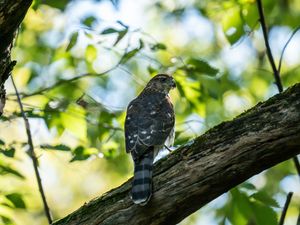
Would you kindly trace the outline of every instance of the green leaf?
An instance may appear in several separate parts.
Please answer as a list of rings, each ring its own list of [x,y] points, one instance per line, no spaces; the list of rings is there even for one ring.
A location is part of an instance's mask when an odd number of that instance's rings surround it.
[[[250,190],[256,190],[256,188],[253,184],[248,182],[245,182],[241,184],[240,187],[243,188]]]
[[[267,206],[278,207],[279,209],[279,205],[275,199],[274,199],[265,192],[264,191],[260,191],[255,193],[250,196],[251,197],[259,201],[264,204],[269,205]]]
[[[166,45],[162,43],[157,43],[155,44],[150,47],[152,51],[165,50],[167,49]]]
[[[11,168],[11,167],[3,165],[0,165],[0,175],[5,175],[9,174],[14,175],[20,178],[24,179],[25,177],[20,173],[14,169]]]
[[[4,141],[0,139],[0,145],[5,145],[5,142]]]
[[[178,90],[181,97],[185,97],[185,95],[186,97],[185,92],[181,83],[180,82],[176,82],[177,90]]]
[[[60,10],[64,10],[69,1],[70,0],[43,0],[43,2],[42,0],[43,4],[49,5],[49,6],[60,9]]]
[[[122,22],[122,21],[119,20],[116,22],[126,29],[128,29],[130,27]]]
[[[87,130],[87,136],[90,142],[90,146],[93,147],[97,147],[97,143],[101,142],[103,139],[103,137],[108,135],[110,129],[109,128],[105,128],[104,125],[112,126],[113,121],[116,117],[117,116],[113,113],[104,109],[103,108],[101,112],[100,109],[100,107],[97,107],[97,111],[99,112],[99,116],[98,114],[97,117],[95,113],[91,113],[96,117],[93,119],[97,120],[97,123],[96,124],[92,124],[88,123]]]
[[[12,203],[15,208],[24,209],[26,209],[26,205],[21,194],[19,193],[14,193],[10,194],[4,196]]]
[[[256,223],[258,225],[267,225],[265,224],[272,225],[276,225],[278,224],[277,219],[277,215],[275,211],[272,208],[262,204],[258,202],[253,202],[252,204],[255,215]]]
[[[142,39],[139,39],[139,49],[145,48],[144,47],[145,45]]]
[[[65,151],[71,151],[71,148],[65,145],[61,144],[52,146],[53,145],[44,144],[46,145],[41,145],[40,147],[44,149],[54,150]]]
[[[116,116],[115,114],[109,111],[103,109],[100,114],[98,120],[100,124],[103,123],[101,124],[107,123],[111,123],[112,121]]]
[[[206,61],[202,59],[194,58],[189,58],[187,62],[187,69],[190,75],[194,78],[195,78],[195,73],[204,74],[211,76],[216,76],[219,71],[218,69],[212,66]]]
[[[97,48],[96,50],[95,46],[92,45],[88,45],[86,49],[85,56],[87,61],[91,63],[97,58]]]
[[[9,121],[10,119],[10,117],[7,117],[3,115],[0,117],[0,121]]]
[[[243,34],[244,36],[243,22],[241,16],[240,8],[236,6],[229,9],[226,12],[222,19],[222,25],[223,31],[227,39],[230,43],[232,45],[236,43],[241,37]]]
[[[111,141],[109,142],[108,142],[104,144],[103,144],[101,149],[103,154],[106,159],[114,159],[118,154],[117,150],[118,146],[119,145],[115,142]]]
[[[32,5],[32,9],[36,11],[41,3],[42,3],[42,0],[34,0],[33,4]]]
[[[71,37],[68,45],[66,49],[66,51],[68,51],[74,47],[76,45],[78,37],[78,32],[74,32]]]
[[[102,135],[104,135],[109,131],[107,131],[104,129],[98,129],[100,128],[96,125],[92,124],[89,123],[87,127],[87,136],[90,143],[90,146],[93,147],[97,147],[97,142],[98,144],[100,138],[100,140],[102,139]]]
[[[74,148],[73,155],[74,155],[73,157],[70,161],[70,162],[79,161],[85,160],[89,158],[90,156],[99,153],[95,150],[97,149],[91,149],[91,148],[89,149],[85,148],[82,146],[78,146],[75,150]]]
[[[258,27],[260,26],[256,26],[259,24],[258,18],[259,18],[257,7],[255,3],[256,2],[252,2],[252,3],[247,4],[243,6],[242,14],[242,18],[248,26],[252,29],[256,28],[255,27],[255,26]]]
[[[89,16],[89,17],[84,18],[82,22],[83,24],[89,27],[93,26],[92,25],[96,20],[97,19],[93,16]]]
[[[239,208],[237,204],[231,203],[229,212],[227,212],[226,216],[230,222],[229,224],[234,225],[246,225],[248,220],[250,220],[249,218],[245,218],[241,213]]]
[[[72,133],[73,135],[81,140],[86,140],[87,134],[86,132],[87,128],[87,122],[85,116],[86,111],[81,106],[73,104],[70,104],[66,110],[62,113],[60,117],[61,121],[60,121],[65,129]],[[75,114],[76,116],[73,115]]]
[[[184,7],[180,8],[177,8],[171,11],[168,15],[169,16],[175,17],[177,19],[181,19],[186,11],[186,8]]]
[[[120,31],[113,28],[108,28],[104,30],[100,33],[104,35],[107,34],[117,33],[120,32]]]
[[[84,31],[84,34],[87,38],[92,39],[93,39],[93,34],[86,31]]]
[[[7,150],[0,150],[0,152],[4,154],[5,156],[13,158],[15,153],[15,148],[11,147],[13,148],[11,148]]]
[[[53,109],[53,111],[50,111],[51,109],[48,111],[46,111],[45,117],[45,121],[48,128],[55,128],[57,131],[60,136],[63,132],[64,132],[65,128],[62,123],[61,117],[61,113]],[[50,107],[45,106],[46,110]]]
[[[6,225],[13,225],[14,224],[13,221],[9,218],[5,216],[1,215],[0,216],[0,217],[2,221],[3,224]]]
[[[154,68],[150,65],[147,67],[147,69],[150,75],[151,74],[152,75],[153,74],[157,74],[158,72],[158,70]]]
[[[121,31],[118,31],[118,36],[114,44],[112,45],[115,46],[123,39],[123,37],[127,34],[128,30],[128,29],[125,29]]]
[[[134,49],[124,54],[121,60],[121,63],[125,63],[139,52],[140,49]]]
[[[248,219],[252,217],[253,215],[253,213],[250,200],[248,196],[243,192],[239,191],[239,189],[237,188],[235,188],[230,191],[230,192],[232,195],[234,204],[236,204],[239,212],[242,214],[245,219]]]

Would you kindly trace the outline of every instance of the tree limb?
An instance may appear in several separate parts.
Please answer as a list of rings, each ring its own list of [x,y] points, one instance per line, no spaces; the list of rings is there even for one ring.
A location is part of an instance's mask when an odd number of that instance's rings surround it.
[[[32,2],[32,0],[17,0],[11,1],[8,0],[4,1],[0,1],[0,60],[0,116],[2,115],[3,109],[5,105],[5,92],[4,83],[7,79],[12,69],[11,64],[11,49],[13,44],[13,40],[15,36],[17,30],[26,13]]]
[[[129,197],[129,193],[131,186],[131,179],[119,187],[110,191],[102,196],[91,201],[69,215],[53,224],[58,225],[64,225],[87,224],[91,225],[126,224],[149,224],[153,225],[164,224],[176,224],[206,204],[254,175],[263,171],[300,153],[300,83],[264,102],[259,104],[231,121],[224,122],[208,131],[203,135],[182,146],[155,164],[154,173],[154,193],[149,203],[143,207],[133,204]]]

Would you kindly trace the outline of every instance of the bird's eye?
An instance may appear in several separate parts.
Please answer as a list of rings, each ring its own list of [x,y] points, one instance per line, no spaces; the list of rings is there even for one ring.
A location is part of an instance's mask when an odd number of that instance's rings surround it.
[[[168,79],[166,77],[162,77],[161,80],[163,82],[164,82]]]

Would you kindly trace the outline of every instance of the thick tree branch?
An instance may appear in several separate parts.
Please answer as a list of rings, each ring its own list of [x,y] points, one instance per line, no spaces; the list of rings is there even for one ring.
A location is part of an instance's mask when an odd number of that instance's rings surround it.
[[[12,69],[11,64],[11,49],[13,44],[13,40],[15,36],[17,30],[26,13],[32,2],[32,0],[16,0],[12,1],[8,0],[3,0],[5,1],[0,1],[0,58],[0,116],[2,115],[3,109],[5,105],[5,92],[4,83],[7,79]]]
[[[267,101],[259,104],[231,121],[222,123],[211,129],[203,135],[186,144],[156,163],[154,170],[154,192],[151,201],[144,207],[133,204],[129,197],[129,191],[131,187],[131,179],[119,187],[110,191],[101,197],[94,199],[66,217],[54,223],[56,225],[64,225],[87,224],[91,225],[102,224],[129,224],[149,224],[153,225],[160,224],[175,224],[206,204],[252,176],[261,172],[300,153],[300,83],[273,97]]]

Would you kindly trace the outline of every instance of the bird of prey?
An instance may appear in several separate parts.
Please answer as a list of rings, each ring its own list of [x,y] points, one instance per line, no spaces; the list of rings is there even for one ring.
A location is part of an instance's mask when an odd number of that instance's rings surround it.
[[[139,95],[129,103],[125,123],[125,133],[126,153],[130,152],[134,162],[134,177],[132,185],[131,196],[132,199],[135,204],[146,205],[150,199],[152,192],[152,173],[153,161],[159,150],[166,146],[172,146],[174,139],[174,130],[175,118],[173,106],[168,95],[170,90],[176,87],[175,80],[171,76],[164,74],[158,74],[151,79]]]

